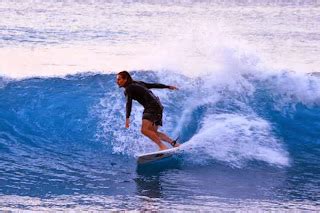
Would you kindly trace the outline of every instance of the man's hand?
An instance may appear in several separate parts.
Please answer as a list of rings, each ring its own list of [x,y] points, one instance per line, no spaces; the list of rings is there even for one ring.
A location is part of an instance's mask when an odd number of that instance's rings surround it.
[[[178,88],[174,86],[169,86],[169,88],[167,89],[174,90],[178,90]]]
[[[130,119],[128,118],[126,118],[126,122],[125,127],[128,128],[129,128],[130,124]]]

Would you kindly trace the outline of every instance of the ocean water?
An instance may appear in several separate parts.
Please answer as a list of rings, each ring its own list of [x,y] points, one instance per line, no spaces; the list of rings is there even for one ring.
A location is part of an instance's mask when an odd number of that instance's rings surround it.
[[[0,210],[33,211],[104,211],[108,210],[157,211],[225,211],[229,212],[286,211],[320,211],[320,69],[320,3],[316,1],[223,1],[26,1],[0,1],[0,161]],[[116,73],[122,70],[130,71],[134,79],[177,86],[179,91],[154,89],[154,93],[159,96],[164,106],[164,126],[160,129],[175,139],[179,135],[183,148],[175,157],[147,165],[138,166],[135,159],[138,154],[156,150],[157,146],[140,134],[142,107],[135,102],[133,106],[130,129],[125,129],[125,97],[115,82]]]

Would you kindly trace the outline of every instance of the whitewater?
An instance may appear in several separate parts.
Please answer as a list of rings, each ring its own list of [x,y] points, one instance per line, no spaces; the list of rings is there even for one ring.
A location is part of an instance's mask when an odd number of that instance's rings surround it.
[[[320,168],[319,164],[320,146],[320,27],[320,4],[316,1],[231,1],[227,2],[217,1],[49,1],[43,2],[29,0],[25,1],[1,1],[0,40],[0,210],[33,211],[103,211],[110,210],[163,211],[289,211],[320,211]],[[178,91],[154,89],[164,106],[163,130],[173,138],[178,137],[184,148],[174,157],[147,166],[137,166],[136,156],[142,153],[154,151],[158,148],[140,132],[143,107],[135,101],[133,105],[130,129],[125,129],[125,99],[123,90],[116,85],[116,73],[122,70],[128,70],[136,80],[178,86]]]

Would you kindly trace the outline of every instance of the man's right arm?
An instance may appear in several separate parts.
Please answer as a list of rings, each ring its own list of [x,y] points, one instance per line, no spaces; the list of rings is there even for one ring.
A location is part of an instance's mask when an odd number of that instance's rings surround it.
[[[126,116],[126,128],[129,128],[129,124],[130,122],[129,118],[131,114],[132,104],[132,96],[130,91],[126,91]]]

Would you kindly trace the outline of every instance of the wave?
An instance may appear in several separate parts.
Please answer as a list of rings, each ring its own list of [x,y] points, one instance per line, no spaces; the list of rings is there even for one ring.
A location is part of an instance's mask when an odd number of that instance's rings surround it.
[[[259,72],[239,72],[230,73],[192,77],[166,71],[159,72],[149,71],[136,71],[132,73],[134,78],[151,82],[160,82],[177,86],[181,89],[176,92],[165,90],[154,90],[165,106],[163,131],[168,133],[172,137],[180,136],[180,140],[193,149],[182,156],[184,161],[193,164],[211,164],[211,162],[221,162],[227,165],[239,167],[246,165],[250,162],[263,162],[277,166],[289,166],[291,160],[295,158],[295,147],[302,143],[310,143],[311,147],[305,147],[306,154],[312,150],[312,144],[319,144],[319,126],[318,121],[320,117],[320,80],[317,76],[288,72],[284,72],[268,74]],[[117,88],[114,74],[102,74],[88,73],[68,76],[61,78],[33,78],[21,80],[9,80],[1,79],[1,122],[0,145],[3,158],[11,154],[24,155],[35,152],[43,156],[52,152],[55,160],[59,159],[59,154],[74,156],[82,152],[84,147],[91,149],[103,146],[104,152],[131,158],[140,153],[156,149],[155,145],[140,134],[142,107],[138,104],[134,104],[131,120],[132,124],[129,130],[124,128],[125,101],[122,89]],[[64,149],[68,144],[69,149]]]

